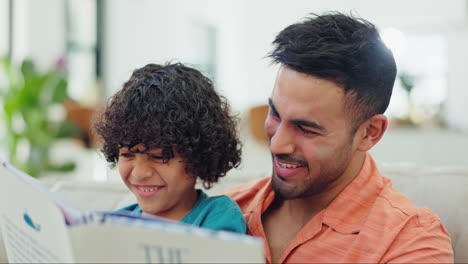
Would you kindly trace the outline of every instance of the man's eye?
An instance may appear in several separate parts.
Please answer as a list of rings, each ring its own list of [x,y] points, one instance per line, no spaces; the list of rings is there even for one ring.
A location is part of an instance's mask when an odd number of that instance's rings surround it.
[[[305,129],[303,127],[299,126],[298,127],[303,134],[306,135],[314,135],[318,134],[317,132]]]
[[[129,158],[133,156],[133,154],[129,153],[121,153],[118,155],[125,158]]]
[[[270,108],[270,112],[269,110],[270,114],[271,115],[278,118],[279,116],[279,115],[274,109]]]

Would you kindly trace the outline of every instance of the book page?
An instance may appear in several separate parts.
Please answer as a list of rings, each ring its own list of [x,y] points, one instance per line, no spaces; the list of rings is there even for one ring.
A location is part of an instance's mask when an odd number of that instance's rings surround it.
[[[118,221],[106,221],[102,223],[89,223],[85,225],[70,226],[69,230],[74,250],[74,254],[77,262],[112,263],[226,263],[264,263],[263,244],[261,239],[243,235],[220,231],[214,231],[186,225],[163,222],[155,222],[152,226],[147,222],[134,224],[129,221],[125,224]]]
[[[3,161],[0,157],[0,163],[3,167],[11,172],[23,181],[29,184],[37,190],[41,192],[58,206],[64,216],[67,223],[75,223],[81,221],[81,212],[73,206],[67,201],[65,200],[56,193],[51,191],[41,182],[15,167],[7,162]]]
[[[0,187],[0,220],[3,238],[9,263],[54,263],[73,262],[73,257],[69,238],[63,215],[60,210],[49,197],[18,175],[16,169],[11,169],[10,165],[4,162],[0,162],[0,176],[2,180]]]

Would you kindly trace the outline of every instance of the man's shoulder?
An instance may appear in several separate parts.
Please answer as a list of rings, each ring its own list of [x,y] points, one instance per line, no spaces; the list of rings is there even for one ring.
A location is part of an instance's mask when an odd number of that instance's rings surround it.
[[[410,225],[421,227],[430,225],[437,221],[440,222],[440,218],[433,212],[430,209],[416,205],[406,196],[397,190],[390,186],[388,186],[381,191],[376,200],[376,203],[373,210],[382,216],[384,216],[399,222],[405,221]]]
[[[230,197],[239,204],[240,207],[242,208],[246,206],[252,202],[257,196],[264,192],[261,191],[270,186],[271,177],[266,177],[264,178],[258,179],[236,186],[227,189],[220,193],[222,195],[226,195]]]
[[[270,177],[267,177],[263,178],[257,179],[235,186],[231,187],[225,190],[221,193],[220,194],[229,196],[230,197],[235,200],[236,200],[237,197],[249,196],[256,193],[270,183]]]
[[[453,254],[450,237],[440,218],[432,210],[417,205],[404,195],[389,185],[380,192],[368,217],[365,233],[377,236],[381,236],[383,240],[391,241],[388,248],[382,258],[383,262],[437,262],[453,262]],[[378,232],[371,232],[374,227],[378,227]]]

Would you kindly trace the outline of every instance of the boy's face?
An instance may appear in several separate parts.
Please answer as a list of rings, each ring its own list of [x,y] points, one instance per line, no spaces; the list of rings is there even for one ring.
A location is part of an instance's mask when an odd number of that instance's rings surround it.
[[[174,157],[166,163],[163,163],[162,154],[162,149],[156,149],[148,150],[143,153],[134,153],[126,148],[121,148],[119,152],[118,166],[120,174],[124,182],[136,197],[139,205],[143,212],[154,215],[174,220],[181,220],[193,207],[197,199],[197,195],[194,187],[196,182],[196,177],[185,173],[186,162],[184,162],[178,153],[174,150]],[[139,144],[132,149],[134,151],[145,151],[144,144]]]

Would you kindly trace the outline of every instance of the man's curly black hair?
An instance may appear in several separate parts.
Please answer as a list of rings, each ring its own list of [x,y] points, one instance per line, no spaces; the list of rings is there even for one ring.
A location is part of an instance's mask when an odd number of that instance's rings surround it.
[[[238,166],[241,160],[241,145],[238,138],[237,130],[237,117],[230,115],[230,108],[225,97],[218,95],[209,79],[196,70],[179,63],[162,65],[150,64],[134,71],[130,79],[124,83],[123,88],[110,98],[104,111],[94,123],[97,134],[102,137],[104,142],[101,150],[114,168],[118,161],[119,149],[124,147],[130,149],[139,144],[144,144],[146,150],[161,148],[163,153],[163,158],[166,162],[174,156],[173,149],[182,157],[187,164],[186,170],[188,174],[201,179],[205,188],[209,188],[231,169]]]

